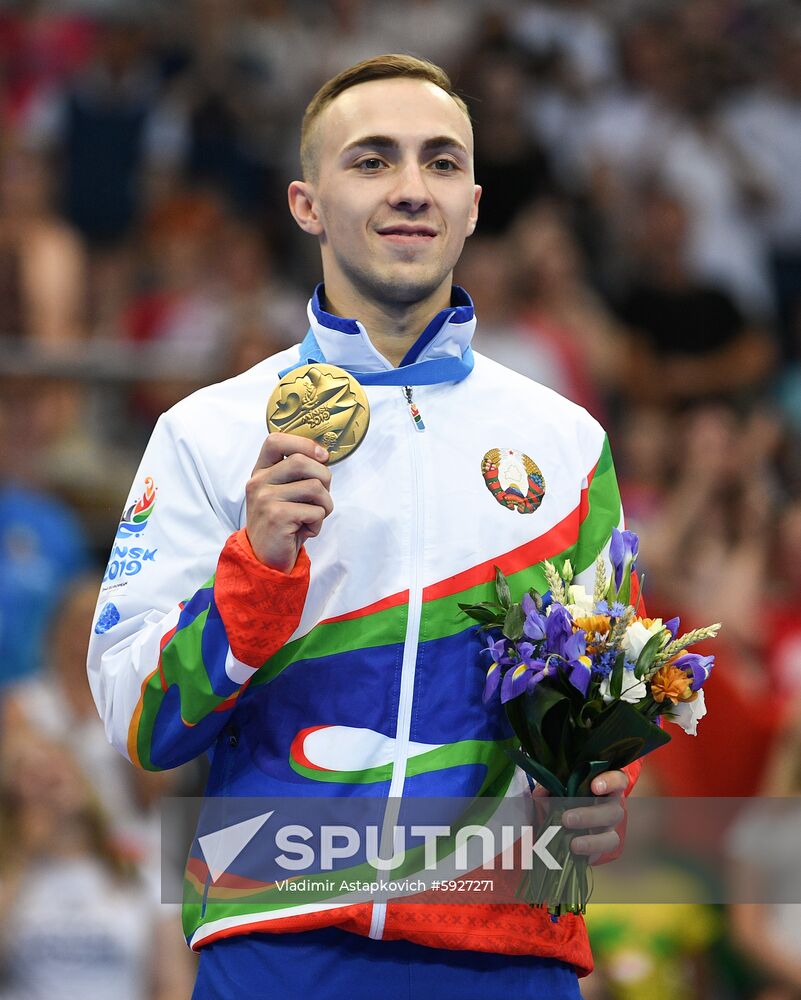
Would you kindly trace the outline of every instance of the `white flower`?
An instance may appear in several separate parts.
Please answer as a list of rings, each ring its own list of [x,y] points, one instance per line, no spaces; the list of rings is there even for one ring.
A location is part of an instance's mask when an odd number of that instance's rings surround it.
[[[652,636],[663,630],[662,619],[655,619],[647,629],[641,621],[634,621],[628,627],[622,641],[622,648],[631,662],[636,663],[641,651]]]
[[[697,724],[707,713],[703,689],[699,689],[694,700],[687,702],[680,702],[671,708],[670,712],[664,714],[668,720],[678,725],[689,735],[697,735]]]
[[[623,675],[620,700],[632,703],[636,703],[646,696],[647,692],[645,682],[636,678],[634,671],[624,670]],[[599,690],[604,702],[608,704],[615,700],[610,693],[611,674],[603,678],[599,686]]]
[[[587,616],[592,614],[594,606],[593,595],[588,593],[583,585],[574,585],[569,586],[568,594],[570,602],[567,606],[567,608],[573,618]]]

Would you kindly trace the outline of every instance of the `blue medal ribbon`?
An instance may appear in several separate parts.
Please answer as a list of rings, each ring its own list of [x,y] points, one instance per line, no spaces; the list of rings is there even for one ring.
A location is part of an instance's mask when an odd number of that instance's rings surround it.
[[[379,371],[362,372],[344,365],[339,365],[356,379],[363,386],[377,385],[390,386],[428,385],[451,381],[456,382],[463,380],[474,368],[474,357],[471,347],[467,346],[461,357],[449,357],[432,359],[406,364],[400,367]],[[328,363],[311,328],[300,346],[300,361],[279,372],[279,379],[295,369],[312,363]]]

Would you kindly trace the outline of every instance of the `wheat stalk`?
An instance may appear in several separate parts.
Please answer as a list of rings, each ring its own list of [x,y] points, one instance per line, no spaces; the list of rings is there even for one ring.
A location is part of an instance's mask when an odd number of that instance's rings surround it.
[[[607,590],[608,582],[606,576],[604,556],[600,554],[596,562],[595,573],[595,579],[593,597],[593,602],[596,604],[604,599]]]
[[[562,604],[566,603],[566,596],[564,584],[554,564],[546,559],[543,564],[546,581],[552,596],[554,600]]]
[[[616,621],[610,633],[607,645],[612,648],[616,648],[620,645],[628,627],[634,616],[634,609],[628,606],[623,614]]]
[[[662,665],[690,646],[698,642],[715,637],[721,628],[721,622],[688,632],[669,643],[658,655],[654,661]]]

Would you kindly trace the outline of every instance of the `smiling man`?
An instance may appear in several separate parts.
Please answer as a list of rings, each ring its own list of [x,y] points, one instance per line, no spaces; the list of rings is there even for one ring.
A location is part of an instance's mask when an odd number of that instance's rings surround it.
[[[244,375],[192,395],[162,417],[148,446],[123,518],[100,597],[89,660],[90,681],[110,738],[138,767],[171,768],[206,751],[212,760],[208,795],[258,797],[519,797],[529,795],[527,780],[504,751],[511,732],[500,708],[482,705],[485,668],[480,641],[458,604],[487,597],[498,564],[517,593],[542,584],[540,560],[569,558],[584,583],[622,515],[605,433],[587,413],[551,391],[471,351],[475,322],[470,296],[452,283],[453,268],[477,221],[481,189],[474,183],[470,116],[441,69],[413,57],[389,55],[362,62],[324,85],[306,109],[301,146],[303,177],[289,186],[289,207],[300,228],[320,241],[323,277],[309,304],[310,329],[300,345],[262,362]],[[265,903],[233,894],[232,885],[252,885],[237,861],[227,884],[196,853],[190,858],[184,923],[188,941],[201,955],[195,997],[360,997],[410,998],[579,997],[577,978],[592,968],[584,921],[570,914],[553,923],[544,911],[522,904],[316,901]],[[637,771],[596,777],[592,832],[574,840],[573,851],[595,856],[616,850],[621,797]],[[286,432],[322,424],[321,440]],[[266,400],[272,431],[264,437]]]

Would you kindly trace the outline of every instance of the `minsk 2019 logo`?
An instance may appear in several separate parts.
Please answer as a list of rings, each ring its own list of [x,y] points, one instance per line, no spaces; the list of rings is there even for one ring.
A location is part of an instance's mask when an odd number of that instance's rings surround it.
[[[145,480],[145,490],[141,497],[135,500],[125,511],[121,519],[117,533],[117,537],[129,537],[139,535],[145,528],[155,506],[157,489],[152,478],[148,476]]]

